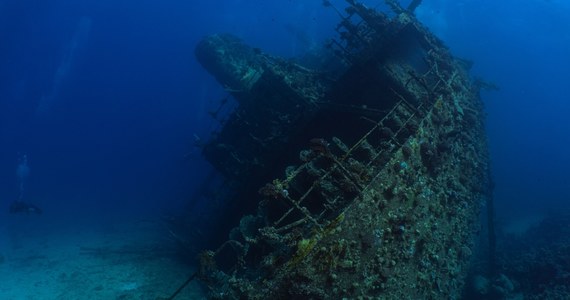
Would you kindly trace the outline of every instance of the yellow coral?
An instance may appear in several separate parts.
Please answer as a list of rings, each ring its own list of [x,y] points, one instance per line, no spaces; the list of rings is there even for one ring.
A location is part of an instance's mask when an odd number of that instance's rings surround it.
[[[340,224],[344,219],[344,213],[341,213],[338,217],[333,220],[321,231],[314,234],[311,238],[307,239],[302,239],[297,242],[297,250],[295,254],[288,264],[289,267],[293,267],[297,265],[306,257],[307,257],[317,244],[317,242],[326,236],[332,233]]]
[[[310,253],[317,243],[317,236],[312,237],[314,238],[300,240],[297,244],[297,251],[294,256],[289,262],[289,266],[295,266],[297,265]]]

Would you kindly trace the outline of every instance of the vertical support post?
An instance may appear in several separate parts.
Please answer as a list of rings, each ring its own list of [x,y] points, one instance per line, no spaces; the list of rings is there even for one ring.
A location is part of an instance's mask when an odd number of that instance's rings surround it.
[[[489,248],[488,259],[488,274],[489,278],[494,278],[496,274],[496,241],[495,222],[494,199],[494,183],[491,177],[491,173],[489,169],[488,175],[489,185],[489,193],[487,196],[487,215],[488,237],[488,244]]]

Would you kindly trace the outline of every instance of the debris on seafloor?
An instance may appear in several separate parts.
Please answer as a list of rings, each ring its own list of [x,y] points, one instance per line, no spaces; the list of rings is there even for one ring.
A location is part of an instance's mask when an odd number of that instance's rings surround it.
[[[232,35],[212,35],[201,41],[196,50],[197,59],[237,101],[237,106],[203,147],[203,155],[224,176],[224,193],[218,194],[225,206],[210,233],[230,232],[226,241],[219,240],[218,247],[202,253],[199,277],[208,288],[211,299],[458,299],[463,289],[481,206],[490,194],[489,164],[484,127],[484,115],[478,87],[469,76],[462,61],[453,57],[441,41],[416,20],[412,12],[421,1],[414,1],[409,9],[403,9],[394,1],[387,1],[394,13],[379,12],[354,1],[347,1],[348,5],[337,28],[338,36],[327,45],[329,55],[321,56],[326,68],[307,68],[293,61],[276,57],[246,45]]]

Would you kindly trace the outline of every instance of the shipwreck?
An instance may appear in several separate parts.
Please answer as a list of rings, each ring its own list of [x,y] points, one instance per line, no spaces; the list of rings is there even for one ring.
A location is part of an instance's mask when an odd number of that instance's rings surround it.
[[[413,11],[420,0],[403,9],[396,1],[386,1],[391,11],[378,11],[355,1],[347,0],[347,8],[339,13],[338,35],[328,42],[321,56],[314,56],[311,64],[277,57],[247,45],[232,35],[222,34],[205,37],[196,48],[197,59],[235,99],[236,106],[202,147],[203,155],[223,177],[219,193],[211,194],[226,207],[210,225],[211,249],[200,254],[200,266],[197,276],[208,289],[208,298],[220,299],[458,299],[463,289],[476,234],[480,227],[479,214],[483,204],[490,198],[491,184],[480,87],[469,75],[466,62],[453,56],[445,45],[415,18]]]

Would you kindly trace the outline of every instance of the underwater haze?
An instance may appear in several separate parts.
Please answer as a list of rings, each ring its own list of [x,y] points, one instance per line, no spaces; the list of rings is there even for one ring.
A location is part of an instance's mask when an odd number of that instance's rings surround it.
[[[220,124],[210,116],[228,93],[198,62],[193,51],[204,36],[227,32],[272,55],[294,58],[318,47],[334,35],[339,18],[336,12],[319,0],[214,0],[210,1],[56,0],[0,0],[0,283],[0,299],[136,299],[153,299],[170,295],[195,271],[194,256],[201,249],[199,221],[187,230],[192,237],[191,255],[181,255],[178,237],[163,224],[178,214],[195,221],[224,204],[207,202],[207,198],[195,195],[215,170],[202,156],[200,146]],[[570,2],[549,0],[424,0],[414,14],[449,47],[454,55],[473,62],[472,75],[498,86],[498,90],[482,91],[492,167],[497,238],[526,234],[554,212],[570,211],[570,84]],[[180,299],[199,299],[203,296],[197,282],[182,292]],[[371,7],[384,7],[383,1],[361,1]],[[22,211],[11,211],[13,203],[28,204]],[[347,5],[345,1],[335,0],[329,2],[340,9]],[[568,261],[561,269],[569,271]],[[404,7],[412,1],[400,1]]]

